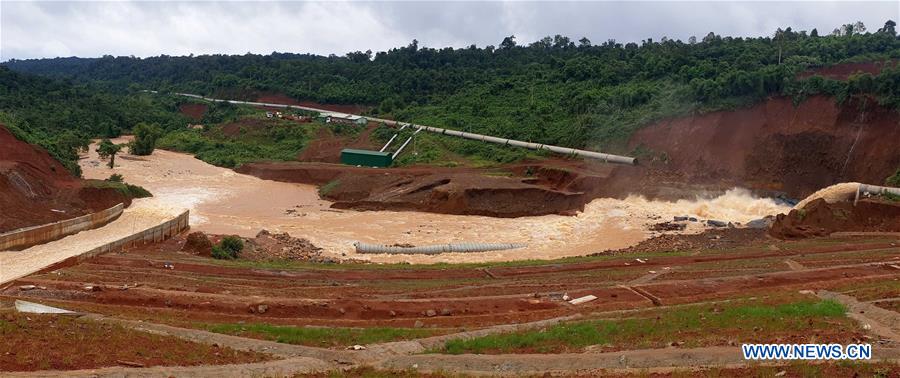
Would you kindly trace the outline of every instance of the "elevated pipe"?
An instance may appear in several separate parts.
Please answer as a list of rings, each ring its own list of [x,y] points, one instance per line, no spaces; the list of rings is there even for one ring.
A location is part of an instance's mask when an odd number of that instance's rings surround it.
[[[855,204],[859,199],[861,195],[866,194],[872,194],[879,195],[885,193],[891,193],[889,194],[900,196],[900,188],[873,185],[863,184],[859,184],[854,201]]]
[[[415,136],[415,135],[421,131],[421,129],[417,129],[400,147],[392,156],[392,160],[396,158],[410,142]]]
[[[397,133],[394,134],[389,140],[379,151],[379,152],[383,152],[398,136],[399,135],[399,131],[401,131],[406,128],[404,126],[400,128]]]
[[[449,135],[467,139],[525,148],[535,150],[545,150],[561,154],[599,160],[609,163],[635,165],[638,161],[632,157],[623,156],[565,147],[527,142],[453,130],[412,124],[391,120],[367,117],[372,121],[379,122],[394,126],[408,126],[443,135]],[[234,104],[240,104],[284,108],[292,108],[321,113],[334,113],[327,110],[303,106],[242,101],[214,99],[192,94],[180,93],[173,94],[215,102],[226,102]]]

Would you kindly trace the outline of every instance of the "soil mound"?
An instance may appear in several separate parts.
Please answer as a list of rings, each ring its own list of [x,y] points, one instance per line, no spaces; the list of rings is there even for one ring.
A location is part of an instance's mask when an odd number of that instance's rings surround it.
[[[253,260],[295,260],[317,262],[334,262],[330,259],[321,257],[322,249],[314,245],[307,239],[293,237],[286,233],[272,233],[267,230],[262,230],[252,239],[247,239],[245,248],[240,257]]]
[[[825,236],[837,231],[862,232],[900,232],[900,202],[874,197],[855,202],[845,201],[830,203],[822,198],[814,199],[801,209],[793,209],[787,214],[781,214],[777,216],[775,221],[769,230],[769,234],[775,237],[783,239]]]
[[[719,250],[765,244],[767,238],[764,230],[749,228],[726,228],[709,230],[696,234],[664,234],[643,241],[631,247],[615,250],[610,250],[597,253],[591,256],[601,255],[681,251],[698,251]]]
[[[189,253],[207,257],[212,257],[212,252],[213,244],[207,235],[199,231],[197,232],[193,232],[188,235],[184,244],[181,250]]]
[[[840,182],[882,182],[895,171],[900,164],[896,141],[900,140],[900,112],[877,105],[874,101],[854,99],[838,106],[832,98],[817,95],[795,107],[790,98],[777,97],[744,109],[715,112],[661,121],[638,130],[629,141],[629,149],[638,150],[641,166],[618,166],[604,191],[609,196],[621,196],[631,191],[637,191],[652,198],[677,198],[704,189],[719,191],[736,186],[749,188],[764,195],[804,198],[818,189]]]
[[[0,232],[72,218],[111,207],[119,203],[130,204],[130,200],[114,189],[94,187],[76,178],[42,148],[20,141],[0,124]]]

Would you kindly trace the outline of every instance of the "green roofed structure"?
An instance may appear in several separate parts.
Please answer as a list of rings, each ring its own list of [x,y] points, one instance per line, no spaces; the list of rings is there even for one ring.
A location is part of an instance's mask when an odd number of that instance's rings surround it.
[[[388,152],[373,151],[369,150],[349,149],[350,148],[341,150],[341,163],[351,165],[369,167],[389,167],[392,163],[392,153]]]

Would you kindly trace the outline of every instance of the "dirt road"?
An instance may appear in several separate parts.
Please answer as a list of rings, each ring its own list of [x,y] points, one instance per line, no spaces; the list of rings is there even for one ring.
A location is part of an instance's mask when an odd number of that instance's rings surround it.
[[[86,178],[106,178],[113,173],[122,174],[127,182],[145,187],[159,199],[172,206],[190,208],[192,228],[206,232],[252,236],[262,229],[289,233],[293,236],[306,238],[324,249],[327,256],[356,258],[378,262],[394,262],[405,261],[415,263],[448,262],[498,261],[528,259],[547,259],[588,254],[607,249],[627,247],[650,236],[646,225],[681,215],[745,222],[765,215],[778,213],[787,209],[768,200],[751,198],[746,191],[734,190],[716,199],[693,201],[661,202],[632,197],[625,200],[597,199],[586,206],[585,211],[575,216],[550,215],[509,219],[413,212],[336,210],[328,208],[332,203],[319,199],[315,186],[270,181],[236,173],[232,170],[213,166],[185,154],[159,150],[146,157],[121,156],[113,170],[100,161],[93,146],[89,155],[80,162]],[[407,243],[415,245],[466,242],[528,243],[528,248],[472,254],[445,254],[438,256],[358,255],[351,245],[356,241],[381,244]],[[691,225],[687,232],[699,232],[699,225]]]
[[[0,251],[0,284],[28,275],[53,264],[78,255],[97,247],[151,227],[155,226],[176,216],[179,209],[164,204],[157,199],[136,200],[130,208],[126,209],[119,218],[103,227],[85,231],[48,243],[36,246],[20,251]]]

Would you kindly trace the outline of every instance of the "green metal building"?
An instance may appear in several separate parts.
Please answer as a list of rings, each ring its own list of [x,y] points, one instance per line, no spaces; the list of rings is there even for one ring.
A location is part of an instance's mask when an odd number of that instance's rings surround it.
[[[348,149],[341,150],[341,163],[349,165],[369,167],[389,167],[392,163],[392,154],[388,152],[372,151],[368,150],[352,149]]]

